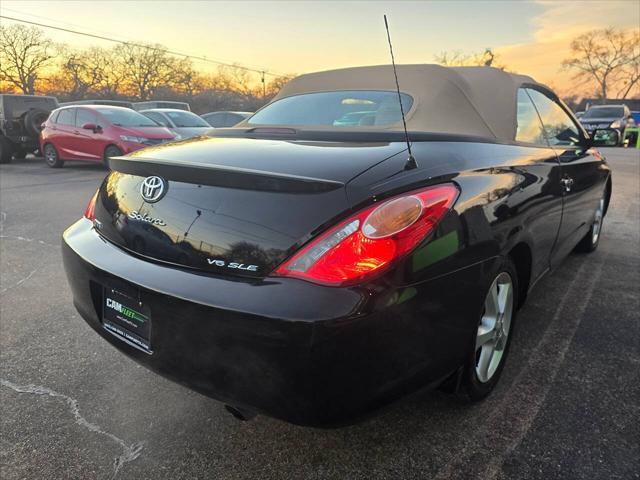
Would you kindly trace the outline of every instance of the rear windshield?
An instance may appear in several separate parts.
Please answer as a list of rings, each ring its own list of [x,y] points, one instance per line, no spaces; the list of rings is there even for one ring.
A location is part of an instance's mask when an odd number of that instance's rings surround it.
[[[283,98],[263,108],[249,119],[248,124],[271,125],[298,125],[344,127],[373,126],[387,126],[401,122],[402,118],[397,92],[383,91],[335,91],[304,94]],[[401,97],[405,115],[414,103],[412,97],[402,92]]]
[[[156,122],[135,111],[127,109],[103,108],[97,108],[96,110],[105,117],[105,118],[111,125],[126,127],[161,127]]]
[[[209,127],[211,126],[207,123],[200,117],[195,114],[188,112],[184,112],[164,112],[167,117],[169,117],[176,126],[177,127]]]
[[[620,107],[604,107],[602,108],[592,108],[586,111],[582,117],[582,119],[591,118],[619,118],[623,117],[624,113],[624,108]]]

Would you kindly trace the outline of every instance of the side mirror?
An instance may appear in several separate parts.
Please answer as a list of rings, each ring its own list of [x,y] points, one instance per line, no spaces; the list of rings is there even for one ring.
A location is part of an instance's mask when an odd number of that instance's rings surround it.
[[[586,150],[594,146],[594,134],[593,132],[591,133],[586,133],[585,135],[581,135],[580,138],[580,145]]]
[[[82,124],[82,129],[91,130],[94,132],[92,133],[97,133],[101,131],[102,129],[100,126],[92,123],[87,123],[83,125]]]
[[[592,145],[605,146],[617,146],[620,140],[618,132],[616,130],[602,129],[596,129],[592,134]]]

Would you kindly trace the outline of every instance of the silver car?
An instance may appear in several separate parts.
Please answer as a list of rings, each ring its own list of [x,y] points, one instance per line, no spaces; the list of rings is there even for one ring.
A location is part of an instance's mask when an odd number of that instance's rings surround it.
[[[202,115],[202,118],[208,122],[212,127],[219,128],[231,127],[241,122],[251,116],[255,112],[229,111],[218,111],[207,113]]]
[[[183,139],[205,134],[212,128],[207,122],[197,115],[191,112],[177,109],[161,108],[153,109],[139,111],[144,115],[159,124],[166,127],[176,135],[178,139]]]

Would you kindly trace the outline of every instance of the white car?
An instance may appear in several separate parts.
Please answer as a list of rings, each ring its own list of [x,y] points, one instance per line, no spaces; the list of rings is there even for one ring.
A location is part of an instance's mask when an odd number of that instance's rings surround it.
[[[255,112],[229,111],[218,111],[207,113],[202,115],[202,118],[208,122],[213,127],[218,128],[231,127],[241,122],[251,116]]]
[[[177,139],[183,139],[206,134],[212,128],[207,122],[197,115],[191,112],[177,109],[161,108],[153,109],[139,111],[144,115],[159,124],[167,128],[176,135]]]

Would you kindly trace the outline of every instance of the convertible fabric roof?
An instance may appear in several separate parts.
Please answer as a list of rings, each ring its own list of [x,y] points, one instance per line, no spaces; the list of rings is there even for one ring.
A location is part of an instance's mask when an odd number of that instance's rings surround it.
[[[412,96],[414,101],[410,110],[405,112],[408,131],[472,135],[510,141],[514,140],[516,132],[517,89],[524,84],[538,84],[531,77],[508,73],[492,67],[447,67],[421,64],[397,66],[398,79],[401,91]],[[312,73],[298,76],[285,85],[274,100],[304,93],[344,90],[396,90],[392,65],[375,66],[359,67]],[[350,130],[369,131],[373,128],[386,131],[401,131],[403,124],[399,123],[387,126],[365,127],[351,127]]]

